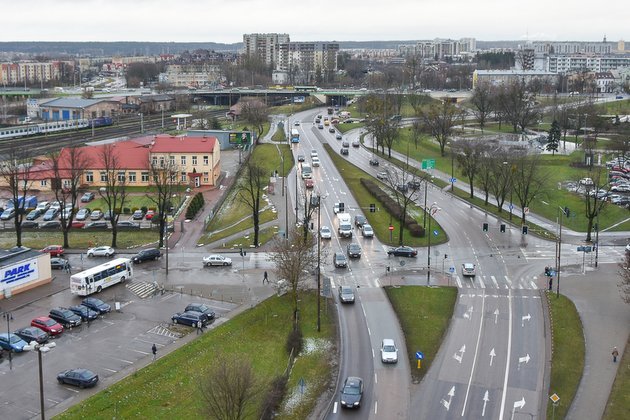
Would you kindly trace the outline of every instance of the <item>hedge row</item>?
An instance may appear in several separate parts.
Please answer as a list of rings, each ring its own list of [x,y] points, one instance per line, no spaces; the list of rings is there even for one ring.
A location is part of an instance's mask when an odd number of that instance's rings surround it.
[[[193,219],[197,214],[204,206],[204,199],[202,193],[197,193],[193,198],[190,203],[186,211],[185,218],[188,219]]]
[[[402,215],[402,209],[398,203],[385,191],[382,190],[379,185],[370,179],[359,178],[361,183],[381,204],[395,220],[400,220]],[[405,216],[404,223],[405,227],[410,231],[410,235],[414,237],[425,237],[425,230],[421,225],[417,224],[415,219],[414,219],[407,214]]]

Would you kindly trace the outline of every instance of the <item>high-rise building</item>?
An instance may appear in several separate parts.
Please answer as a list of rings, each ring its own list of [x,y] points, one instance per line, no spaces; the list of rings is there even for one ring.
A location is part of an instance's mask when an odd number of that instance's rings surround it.
[[[290,38],[288,34],[269,33],[271,34],[244,34],[243,39],[244,47],[242,53],[247,56],[257,55],[268,65],[276,65],[279,53],[279,46],[290,42]]]

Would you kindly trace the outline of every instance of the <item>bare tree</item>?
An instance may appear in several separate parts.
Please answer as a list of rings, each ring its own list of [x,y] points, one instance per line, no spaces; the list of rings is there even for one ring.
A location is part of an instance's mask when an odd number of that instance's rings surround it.
[[[607,188],[608,184],[607,171],[605,167],[598,167],[588,173],[593,182],[592,185],[584,185],[585,189],[584,199],[585,209],[585,215],[588,221],[586,233],[587,231],[586,242],[591,241],[591,234],[595,220],[606,204],[605,198],[598,194],[599,189]]]
[[[267,175],[265,170],[253,156],[248,161],[245,166],[242,180],[238,185],[238,200],[250,209],[254,228],[254,246],[258,246],[259,241],[260,217],[261,198],[263,194],[263,189],[267,183]]]
[[[491,154],[491,150],[487,150],[482,156],[478,168],[478,182],[480,187],[484,193],[484,205],[488,205],[489,201],[489,197],[492,184],[492,180],[493,172],[492,170],[494,162]]]
[[[163,247],[167,222],[167,216],[169,213],[171,205],[171,198],[175,192],[179,189],[180,185],[178,176],[180,169],[173,158],[172,160],[169,155],[165,160],[153,160],[148,163],[149,169],[149,174],[152,184],[157,190],[155,194],[147,194],[146,197],[156,205],[157,215],[152,219],[152,223],[158,223],[159,248]]]
[[[503,210],[503,205],[508,194],[511,190],[515,169],[515,163],[510,152],[504,149],[495,150],[491,159],[491,174],[490,183],[491,191],[495,198],[498,212],[501,213]]]
[[[117,224],[122,210],[127,198],[127,179],[125,171],[120,162],[120,158],[114,142],[113,144],[106,144],[100,151],[99,155],[103,169],[101,175],[102,181],[106,183],[104,187],[99,188],[99,194],[106,203],[112,226],[112,238],[111,247],[117,247]]]
[[[460,139],[451,143],[451,151],[455,156],[459,167],[463,175],[467,177],[469,184],[470,199],[474,197],[474,181],[487,149],[487,148],[484,142],[474,139]]]
[[[541,155],[538,154],[534,155],[522,155],[514,160],[513,166],[514,170],[512,176],[512,189],[513,193],[517,198],[519,204],[522,209],[529,206],[533,200],[537,198],[544,190],[548,174],[541,170]],[[524,211],[522,213],[521,221],[524,225],[526,221],[526,215]]]
[[[298,295],[300,288],[305,287],[308,277],[303,274],[316,267],[317,259],[317,254],[315,245],[317,237],[313,235],[309,236],[305,242],[298,229],[294,229],[287,232],[287,238],[282,238],[278,236],[274,239],[271,248],[271,253],[269,259],[275,264],[278,275],[278,277],[287,281],[291,288],[291,295],[294,306],[293,322],[297,325],[298,301]]]
[[[16,234],[16,247],[22,247],[22,229],[21,225],[26,211],[26,200],[27,194],[32,185],[31,174],[33,170],[32,161],[32,156],[29,149],[17,146],[9,148],[3,157],[0,168],[0,176],[6,185],[10,195],[9,199],[12,203],[15,210],[13,217]]]
[[[538,119],[540,113],[536,104],[535,95],[529,92],[524,82],[516,81],[502,87],[497,97],[498,104],[506,120],[510,122],[515,133],[520,129],[522,132],[530,124]]]
[[[257,417],[255,401],[261,390],[257,382],[251,362],[243,355],[219,355],[214,360],[211,368],[200,380],[200,390],[203,403],[202,410],[202,417],[219,420],[240,420]]]
[[[407,209],[418,197],[420,189],[421,181],[415,174],[407,164],[402,171],[395,170],[393,171],[387,171],[387,176],[385,181],[394,193],[394,199],[401,210],[399,220],[398,218],[399,227],[398,231],[399,235],[398,241],[400,246],[404,244],[404,229],[407,216]]]
[[[242,104],[241,109],[241,118],[254,127],[257,132],[257,142],[264,131],[264,124],[268,121],[269,111],[268,107],[263,103],[257,100],[245,100],[241,99]]]
[[[78,198],[83,177],[86,170],[90,166],[91,162],[83,147],[77,146],[62,149],[60,152],[54,152],[49,155],[53,173],[51,181],[51,189],[54,194],[55,198],[61,205],[61,214],[60,219],[64,240],[64,247],[69,247],[69,234],[75,214],[78,208]]]
[[[452,134],[459,117],[460,110],[452,103],[444,99],[441,104],[433,104],[427,110],[422,112],[420,116],[424,126],[424,131],[434,137],[440,146],[441,157],[445,157],[445,147]]]
[[[489,116],[493,110],[495,93],[490,84],[486,82],[481,82],[476,85],[470,100],[472,107],[472,111],[479,123],[482,133]]]

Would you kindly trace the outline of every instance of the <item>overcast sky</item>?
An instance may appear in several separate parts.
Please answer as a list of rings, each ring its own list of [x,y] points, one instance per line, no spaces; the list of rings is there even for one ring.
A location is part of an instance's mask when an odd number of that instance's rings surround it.
[[[628,0],[609,0],[601,3],[584,0],[369,0],[318,1],[306,0],[8,0],[0,0],[1,19],[0,41],[99,41],[210,42],[230,43],[241,42],[243,33],[288,33],[293,41],[406,40],[473,37],[479,40],[576,40],[601,41],[605,35],[609,41],[630,40],[630,22]]]

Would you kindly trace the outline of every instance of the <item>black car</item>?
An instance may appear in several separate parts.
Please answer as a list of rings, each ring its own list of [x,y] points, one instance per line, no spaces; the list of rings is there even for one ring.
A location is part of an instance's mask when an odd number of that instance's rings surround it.
[[[69,328],[81,325],[82,321],[80,316],[77,315],[73,312],[66,308],[55,308],[50,311],[49,316],[51,318],[66,328]]]
[[[370,158],[369,164],[372,166],[379,166],[380,163],[378,159],[372,158],[371,160]]]
[[[398,246],[400,247],[392,248],[387,251],[388,255],[400,256],[407,257],[416,257],[417,255],[417,250],[408,246]]]
[[[298,158],[297,156],[298,162],[304,162],[305,160],[305,156],[301,154],[298,154]]]
[[[59,221],[48,221],[43,223],[39,226],[40,228],[41,229],[60,229],[61,227],[61,222]]]
[[[348,155],[349,153],[349,149],[347,147],[343,147],[340,151],[341,154],[344,155]]]
[[[416,190],[420,188],[422,184],[421,181],[417,180],[414,180],[407,182],[408,189],[409,188],[413,190]]]
[[[39,227],[39,223],[34,221],[23,221],[21,225],[22,229],[35,229]]]
[[[109,313],[111,310],[111,306],[108,304],[97,298],[88,297],[84,299],[81,303],[81,305],[85,306],[101,314]]]
[[[350,146],[349,142],[347,141],[343,141],[342,143],[342,147],[347,148]]]
[[[97,374],[91,371],[86,369],[79,368],[77,369],[72,369],[60,372],[57,376],[58,384],[66,384],[76,386],[80,388],[92,387],[96,385],[99,379]]]
[[[356,215],[354,221],[355,226],[360,227],[361,227],[368,222],[365,216],[361,215]]]
[[[346,256],[341,252],[336,252],[334,255],[334,266],[337,268],[346,267],[348,266],[348,262]]]
[[[208,316],[204,313],[193,311],[187,311],[182,313],[177,313],[172,316],[172,322],[175,324],[181,324],[191,326],[197,326],[200,321],[205,326],[208,322]]]
[[[409,189],[408,185],[404,184],[398,184],[396,187],[397,190],[402,192],[405,193],[409,190]]]
[[[347,245],[347,253],[349,258],[360,258],[361,256],[361,250],[362,252],[360,245],[357,243],[351,243]]]
[[[161,257],[161,252],[157,249],[152,248],[154,249],[148,249],[140,251],[139,253],[132,257],[132,261],[135,263],[141,263],[145,261],[152,260],[156,260]]]
[[[58,257],[53,257],[50,259],[51,263],[51,268],[54,269],[63,269],[68,265],[68,261],[66,259]]]
[[[91,222],[86,225],[85,228],[86,229],[108,229],[109,225],[109,223],[105,221],[94,221],[96,222]]]
[[[26,217],[26,220],[31,221],[35,220],[41,216],[42,214],[42,210],[36,209],[31,211],[30,211]]]
[[[90,321],[95,320],[99,317],[99,313],[83,305],[75,305],[77,306],[72,306],[68,308],[71,311],[77,315],[80,316],[83,321]]]
[[[341,396],[340,400],[342,407],[351,408],[359,408],[361,403],[362,396],[363,390],[363,380],[358,377],[347,377],[342,388],[340,392]]]
[[[210,320],[214,319],[215,317],[215,313],[211,308],[204,304],[200,303],[192,303],[188,305],[187,306],[184,311],[187,312],[191,311],[205,314],[208,318]]]
[[[15,334],[28,343],[34,341],[40,344],[47,342],[50,337],[47,333],[39,328],[30,326],[28,327],[24,327],[17,330],[13,333]]]

